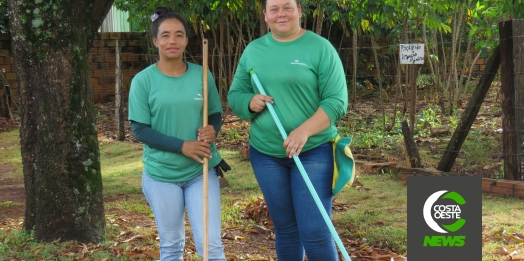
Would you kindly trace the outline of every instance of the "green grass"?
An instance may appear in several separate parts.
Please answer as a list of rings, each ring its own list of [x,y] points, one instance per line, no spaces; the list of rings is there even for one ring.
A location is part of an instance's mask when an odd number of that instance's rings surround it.
[[[100,143],[99,145],[101,158],[100,157],[103,181],[104,193],[106,195],[117,195],[121,194],[130,195],[136,195],[141,194],[141,178],[143,166],[141,161],[142,153],[142,146],[139,144],[123,142],[111,142],[107,143]]]
[[[407,188],[394,175],[386,174],[384,175],[360,175],[359,180],[365,189],[344,189],[335,199],[335,203],[345,204],[348,208],[344,211],[334,212],[334,222],[339,233],[350,238],[364,238],[368,241],[393,249],[399,253],[404,253],[407,249],[406,235],[407,237],[406,208]],[[509,255],[501,255],[503,249],[516,253],[513,258],[524,258],[524,241],[514,238],[508,241],[508,237],[515,233],[524,234],[524,202],[519,199],[508,197],[502,197],[484,194],[482,198],[482,220],[484,228],[483,235],[484,240],[482,252],[483,260],[508,260]]]
[[[149,226],[131,225],[121,220],[130,215],[144,217],[144,221],[152,223],[151,212],[141,192],[142,154],[142,147],[138,144],[123,142],[100,142],[101,165],[104,190],[104,196],[112,198],[105,203],[107,226],[103,241],[98,246],[87,246],[91,254],[83,256],[91,260],[130,260],[125,254],[125,250],[148,249],[158,252],[158,241],[151,237],[142,240],[124,241],[135,235],[156,235],[156,228]],[[344,210],[333,211],[333,222],[340,236],[354,240],[367,241],[367,244],[392,249],[401,254],[407,252],[406,235],[406,223],[407,187],[391,173],[379,175],[360,175],[358,179],[362,186],[343,189],[335,198],[334,204],[344,206]],[[524,234],[524,205],[521,200],[483,195],[483,225],[487,228],[483,233],[486,240],[483,246],[483,260],[508,260],[508,256],[495,254],[503,247],[519,253],[512,258],[524,258],[524,242],[513,241],[505,242],[504,237],[517,233]],[[0,226],[0,260],[81,260],[83,245],[73,242],[62,242],[42,243],[33,239],[34,235],[19,230],[21,220],[5,220]],[[231,171],[224,173],[230,185],[222,190],[222,209],[223,227],[249,227],[255,225],[254,221],[241,218],[245,207],[262,196],[255,179],[249,162],[242,159],[238,152],[223,149],[220,153],[232,167]],[[0,164],[8,163],[15,167],[21,178],[21,162],[17,130],[0,134],[0,160]],[[1,202],[0,210],[19,204],[14,202]],[[493,234],[502,229],[506,231],[497,238]],[[124,231],[130,231],[129,235],[121,236]],[[118,258],[114,254],[117,249],[120,254]]]
[[[156,229],[149,227],[128,227],[120,219],[126,219],[126,213],[133,215],[141,215],[152,222],[152,213],[141,191],[141,181],[143,165],[141,161],[142,153],[142,145],[126,142],[100,142],[99,144],[104,196],[112,199],[105,203],[105,210],[107,223],[105,236],[96,249],[88,256],[88,260],[129,260],[129,256],[123,255],[117,259],[112,253],[115,242],[126,239],[119,235],[124,231],[132,231],[132,235],[147,235],[156,234]],[[71,260],[80,259],[82,249],[70,242],[62,242],[42,243],[33,239],[34,235],[20,230],[21,220],[7,220],[0,227],[0,260]],[[242,218],[242,211],[247,204],[261,196],[261,194],[248,161],[244,160],[237,152],[224,150],[220,153],[233,168],[225,174],[228,180],[229,184],[222,196],[222,206],[223,227],[248,227],[254,225],[253,221]],[[8,163],[18,170],[17,176],[21,178],[22,173],[18,130],[0,134],[0,164]],[[116,248],[123,254],[126,250],[145,248],[158,252],[158,241],[149,239],[117,244]],[[15,202],[0,202],[0,210],[22,204]],[[188,256],[189,260],[197,260],[196,253]]]
[[[335,197],[335,204],[340,203],[347,205],[348,209],[345,211],[335,211],[333,215],[335,224],[339,227],[345,228],[344,232],[347,237],[365,239],[370,242],[390,248],[399,253],[404,253],[406,250],[406,239],[407,235],[406,228],[407,211],[406,213],[407,197],[407,187],[400,182],[395,176],[388,174],[383,175],[360,175],[358,180],[364,187],[357,189],[355,187],[349,188],[345,188],[340,194]]]
[[[483,205],[482,209],[483,215],[483,226],[486,226],[482,236],[488,240],[486,243],[484,243],[482,252],[483,260],[508,260],[507,256],[498,255],[493,253],[501,252],[501,248],[505,248],[510,252],[517,251],[516,255],[512,256],[513,259],[520,258],[524,258],[524,241],[512,240],[505,242],[504,237],[510,236],[514,233],[518,233],[524,236],[524,202],[518,199],[506,197],[499,197],[488,195],[483,195]],[[504,229],[504,233],[496,233],[496,232]],[[499,238],[493,237],[494,234],[500,237]]]
[[[254,222],[242,218],[243,212],[242,212],[248,204],[262,196],[250,165],[249,161],[243,159],[241,155],[237,152],[228,150],[221,150],[220,152],[222,156],[232,168],[232,170],[224,173],[229,185],[222,190],[224,191],[221,195],[222,209],[222,221],[223,227],[247,227],[254,224]]]
[[[472,164],[484,165],[490,163],[492,153],[489,153],[497,147],[493,138],[477,130],[471,130],[463,144],[464,159],[467,163]]]
[[[5,132],[0,133],[0,165],[7,166],[14,169],[14,175],[20,177],[22,176],[22,160],[20,150],[19,132],[17,130],[13,131]]]
[[[24,205],[23,203],[10,201],[6,201],[4,202],[0,202],[0,209],[5,208],[9,208],[15,206],[19,206]]]
[[[139,214],[146,216],[153,217],[152,212],[150,208],[147,204],[147,202],[143,196],[134,197],[130,197],[110,202],[104,204],[105,208],[110,211],[106,211],[106,214],[111,212],[110,210],[112,209]]]
[[[259,188],[255,178],[249,161],[243,159],[243,158],[239,153],[235,151],[225,150],[221,150],[220,153],[230,166],[232,166],[232,170],[225,173],[224,175],[227,179],[229,183],[227,189],[235,193],[239,192],[251,194],[260,194]]]

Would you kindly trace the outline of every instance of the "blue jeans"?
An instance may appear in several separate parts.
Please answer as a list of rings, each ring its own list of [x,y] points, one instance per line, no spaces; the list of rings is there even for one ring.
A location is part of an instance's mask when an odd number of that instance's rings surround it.
[[[333,237],[320,212],[296,164],[292,158],[278,158],[262,154],[251,146],[249,151],[250,159],[255,175],[263,194],[268,207],[271,219],[274,225],[276,237],[276,251],[279,260],[290,261],[304,261],[304,251],[309,261],[328,261],[339,260]],[[327,213],[331,218],[332,198],[333,161],[332,143],[325,143],[312,150],[301,153],[299,158]]]
[[[184,209],[186,209],[191,226],[197,251],[202,257],[203,245],[203,174],[187,182],[175,183],[161,182],[152,180],[144,170],[142,178],[142,182],[143,192],[154,214],[160,240],[160,261],[166,261],[177,260],[182,261],[184,252],[185,238]],[[209,227],[208,232],[208,254],[209,260],[216,261],[225,261],[221,236],[220,188],[218,178],[214,169],[209,170],[208,215],[208,223]]]

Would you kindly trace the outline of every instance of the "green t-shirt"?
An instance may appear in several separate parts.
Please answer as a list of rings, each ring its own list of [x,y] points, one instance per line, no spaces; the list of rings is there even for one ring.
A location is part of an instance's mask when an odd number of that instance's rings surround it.
[[[279,42],[273,39],[270,33],[252,42],[247,46],[240,59],[228,96],[228,103],[232,110],[240,119],[251,119],[251,127],[249,139],[250,145],[264,154],[276,157],[286,157],[283,140],[273,119],[268,109],[256,114],[250,113],[248,107],[251,99],[258,90],[248,71],[254,69],[267,95],[274,98],[273,106],[287,134],[298,127],[315,113],[319,107],[325,111],[332,124],[326,129],[310,137],[304,147],[302,151],[307,151],[333,139],[339,134],[334,122],[342,118],[347,112],[348,100],[347,85],[344,70],[340,59],[336,51],[330,42],[308,30],[304,35],[291,42]]]
[[[132,81],[129,96],[129,120],[150,125],[151,128],[164,134],[188,141],[197,139],[198,129],[203,125],[202,67],[188,62],[188,69],[183,75],[176,77],[168,76],[159,71],[155,63],[137,74]],[[156,149],[144,144],[144,154],[142,159],[147,174],[154,180],[166,182],[185,182],[203,173],[203,165],[181,153],[175,153]],[[210,72],[208,72],[208,115],[216,113],[222,113],[222,109],[216,86]],[[212,157],[209,161],[209,168],[215,167],[222,159],[217,151],[216,146],[211,144]]]

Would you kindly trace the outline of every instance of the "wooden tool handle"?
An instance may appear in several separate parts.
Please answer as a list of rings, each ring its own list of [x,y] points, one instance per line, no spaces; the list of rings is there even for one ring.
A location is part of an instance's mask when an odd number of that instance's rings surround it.
[[[203,230],[203,261],[209,261],[208,252],[209,239],[208,224],[208,185],[209,181],[208,172],[209,165],[208,158],[203,158],[204,163],[203,170],[203,221],[204,225]],[[202,44],[203,49],[202,84],[203,108],[203,127],[206,127],[208,124],[208,40],[204,38]]]

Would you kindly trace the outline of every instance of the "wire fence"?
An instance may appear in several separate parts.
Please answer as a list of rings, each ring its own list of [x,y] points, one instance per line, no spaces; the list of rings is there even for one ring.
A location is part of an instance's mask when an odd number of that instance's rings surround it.
[[[392,117],[397,116],[396,128],[392,130],[399,132],[400,126],[398,119],[405,119],[410,112],[409,102],[410,96],[409,90],[412,76],[406,73],[411,65],[398,65],[398,44],[390,44],[386,41],[379,41],[380,47],[374,48],[362,42],[358,48],[357,75],[355,79],[357,85],[353,87],[353,47],[348,47],[349,43],[341,41],[339,45],[334,45],[341,58],[346,73],[346,77],[350,91],[356,88],[356,99],[351,106],[349,115],[357,115],[368,124],[374,124],[378,126],[383,119],[382,112],[386,115],[387,125],[392,124]],[[423,89],[417,99],[420,105],[416,108],[417,120],[423,119],[427,121],[429,116],[424,114],[428,108],[442,112],[443,107],[439,107],[444,99],[450,106],[454,106],[460,114],[466,107],[471,93],[476,86],[489,58],[487,54],[479,55],[478,50],[469,54],[462,54],[460,59],[468,61],[456,66],[457,73],[451,70],[450,52],[439,54],[438,72],[434,66],[433,71],[426,60],[424,65],[418,65],[416,69],[416,85],[419,90]],[[91,52],[89,58],[91,77],[91,85],[96,102],[110,101],[115,97],[115,69],[116,63],[115,48],[103,47]],[[482,106],[491,110],[501,110],[496,112],[481,111],[478,118],[473,125],[473,129],[451,130],[458,132],[479,132],[482,121],[483,114],[496,115],[495,119],[491,118],[490,127],[485,130],[485,134],[502,136],[502,122],[500,118],[502,111],[515,111],[517,115],[524,116],[524,108],[518,106],[504,105],[499,94],[500,84],[494,84]],[[158,55],[132,52],[122,52],[122,77],[124,100],[128,95],[131,81],[136,74],[157,60]],[[224,66],[230,60],[228,67],[234,70],[234,65],[238,62],[239,54],[231,51],[222,55],[217,55],[217,48],[209,52],[210,68],[218,85],[226,83],[226,89],[232,80],[233,71],[228,71],[220,75],[218,71],[220,66]],[[3,62],[0,67],[4,68],[2,72],[4,86],[8,86],[11,94],[11,106],[18,106],[18,93],[12,58],[8,56],[2,56]],[[457,104],[452,104],[443,93],[450,91],[442,87],[436,89],[435,82],[435,77],[440,79],[441,83],[456,77],[462,80],[456,84],[468,92],[457,100]],[[186,56],[187,61],[199,64],[203,61],[199,46],[190,46]],[[498,72],[496,80],[509,74],[513,77],[522,77],[523,71],[503,72]],[[523,157],[522,152],[515,155],[503,155],[501,147],[491,148],[492,151],[500,151],[499,156],[505,157],[512,156]],[[2,99],[2,110],[6,107],[6,88],[0,91]],[[450,149],[442,148],[436,148],[432,151],[439,155]],[[380,74],[376,68],[377,63],[373,50],[377,52]],[[474,136],[481,140],[489,139],[489,135],[483,137]],[[470,76],[472,81],[466,84],[465,80]],[[440,122],[441,125],[450,125],[450,122]],[[444,46],[450,46],[452,42],[444,42]],[[381,83],[383,90],[379,92],[379,83]],[[215,48],[210,40],[210,49]],[[381,99],[384,103],[382,110],[380,103]],[[512,37],[520,40],[523,36]],[[517,130],[522,138],[522,130]],[[364,102],[366,99],[373,102]],[[420,135],[419,131],[414,135]],[[456,154],[461,150],[455,150]],[[477,61],[473,59],[478,56]]]
[[[381,81],[386,89],[394,85],[397,81],[397,70],[401,73],[400,81],[406,83],[405,75],[406,65],[398,66],[398,44],[391,44],[385,40],[379,40],[380,47],[376,48],[378,54],[380,70],[380,81],[378,76],[379,74],[371,46],[369,41],[362,41],[357,48],[358,52],[357,71],[356,81],[360,88],[374,89],[378,87],[378,82]],[[113,83],[108,77],[114,76],[115,57],[114,43],[103,47],[92,47],[90,61],[92,84],[96,102],[106,100],[112,95]],[[122,52],[124,84],[124,91],[128,91],[130,80],[140,70],[155,61],[155,55],[147,54],[145,43],[140,41],[142,53],[130,52]],[[212,72],[218,84],[231,83],[234,68],[227,68],[228,72],[223,75],[218,75],[218,68],[225,63],[218,60],[231,61],[231,64],[237,64],[240,52],[233,53],[236,47],[233,43],[229,48],[224,48],[227,53],[221,56],[217,54],[214,42],[210,40],[209,64]],[[351,43],[334,38],[332,41],[340,56],[344,66],[348,83],[351,83],[353,76],[353,47],[349,46]],[[418,83],[423,87],[431,86],[431,78],[426,76],[431,74],[442,79],[454,76],[450,71],[449,61],[444,68],[445,63],[444,54],[440,54],[441,63],[439,72],[432,71],[428,63],[418,67],[417,74],[423,75]],[[473,66],[469,64],[457,68],[461,75],[471,72],[473,77],[478,77],[485,66],[485,57],[480,57]],[[202,59],[199,43],[187,47],[186,58],[189,62],[201,63]],[[0,67],[5,68],[5,75],[9,86],[16,88],[14,69],[10,63],[0,61]],[[471,64],[474,53],[460,59],[468,58],[468,62]],[[442,42],[442,46],[451,46],[451,42]],[[105,78],[99,83],[95,82],[98,77]],[[106,43],[116,40],[114,39],[106,39]],[[5,55],[5,60],[12,59]],[[439,57],[438,53],[433,57]],[[221,87],[227,89],[229,86]]]

